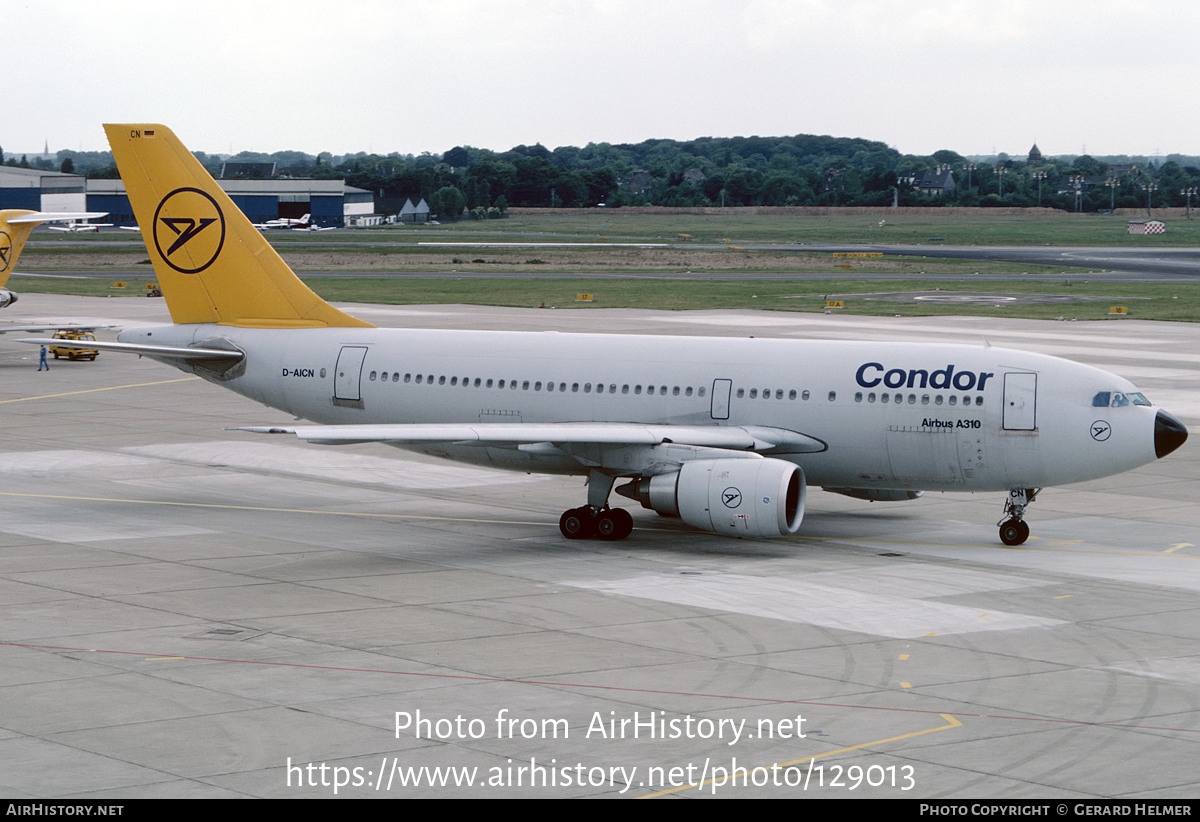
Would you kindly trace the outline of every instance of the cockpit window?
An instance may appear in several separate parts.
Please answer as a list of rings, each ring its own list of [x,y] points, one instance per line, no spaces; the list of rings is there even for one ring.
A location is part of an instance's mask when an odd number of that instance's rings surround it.
[[[1146,406],[1153,405],[1143,394],[1136,392],[1127,393],[1102,391],[1097,393],[1092,399],[1092,406],[1100,408],[1107,407],[1124,407],[1129,405]]]

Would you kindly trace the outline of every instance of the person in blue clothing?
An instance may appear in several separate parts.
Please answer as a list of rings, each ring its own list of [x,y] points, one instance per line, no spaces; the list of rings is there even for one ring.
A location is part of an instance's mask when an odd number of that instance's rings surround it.
[[[40,349],[40,357],[38,371],[49,370],[49,367],[47,359],[47,347],[43,344]]]

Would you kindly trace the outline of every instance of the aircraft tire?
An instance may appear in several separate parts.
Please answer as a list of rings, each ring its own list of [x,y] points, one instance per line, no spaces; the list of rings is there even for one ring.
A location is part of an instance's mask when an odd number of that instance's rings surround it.
[[[1030,533],[1030,529],[1028,524],[1022,520],[1010,519],[1001,524],[999,533],[1001,541],[1006,545],[1013,546],[1021,545],[1027,540]]]
[[[592,537],[595,532],[595,516],[589,508],[585,506],[580,508],[571,509],[563,513],[560,519],[559,525],[561,534],[568,539],[582,539]]]
[[[602,540],[613,541],[623,540],[631,534],[633,526],[632,516],[625,509],[609,509],[598,515],[595,524],[596,535]]]

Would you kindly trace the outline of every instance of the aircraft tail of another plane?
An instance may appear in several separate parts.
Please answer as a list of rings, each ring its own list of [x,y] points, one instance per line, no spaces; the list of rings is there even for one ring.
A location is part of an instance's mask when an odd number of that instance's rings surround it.
[[[243,327],[292,328],[371,326],[328,304],[303,283],[171,130],[158,124],[107,124],[105,131],[174,323],[213,323]]]
[[[2,210],[0,214],[0,289],[6,284],[16,264],[18,258],[31,231],[39,223],[33,222],[9,223],[16,218],[36,212],[27,210]]]

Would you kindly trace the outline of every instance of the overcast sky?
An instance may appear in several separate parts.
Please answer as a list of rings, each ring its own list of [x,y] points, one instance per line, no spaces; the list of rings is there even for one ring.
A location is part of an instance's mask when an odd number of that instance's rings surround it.
[[[245,150],[442,152],[458,144],[504,150],[519,144],[565,145],[721,136],[824,134],[880,140],[904,153],[925,154],[947,147],[964,154],[1025,154],[1035,140],[1044,154],[1200,154],[1200,110],[1194,98],[1199,65],[1200,4],[1192,0],[1040,0],[435,0],[423,3],[388,0],[204,0],[190,3],[138,0],[0,0],[4,32],[5,91],[0,112],[0,144],[7,155],[57,149],[103,150],[102,122],[159,122],[170,126],[191,149],[215,153]]]

